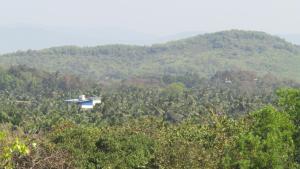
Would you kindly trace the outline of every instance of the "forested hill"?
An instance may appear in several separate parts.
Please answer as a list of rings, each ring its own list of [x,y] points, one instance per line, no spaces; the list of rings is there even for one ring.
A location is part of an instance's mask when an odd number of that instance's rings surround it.
[[[168,74],[171,75],[181,75],[188,72],[192,73],[196,73],[202,76],[212,75],[218,71],[238,68],[244,70],[255,71],[262,75],[268,73],[276,74],[278,76],[300,81],[300,47],[287,42],[277,37],[262,32],[248,31],[233,30],[201,35],[177,41],[174,41],[163,44],[157,44],[150,46],[111,45],[92,47],[81,47],[69,46],[57,47],[34,51],[35,50],[21,51],[0,56],[0,66],[7,67],[20,64],[52,72],[59,71],[63,73],[71,73],[85,77],[91,77],[94,79],[123,79],[135,76],[159,76]]]

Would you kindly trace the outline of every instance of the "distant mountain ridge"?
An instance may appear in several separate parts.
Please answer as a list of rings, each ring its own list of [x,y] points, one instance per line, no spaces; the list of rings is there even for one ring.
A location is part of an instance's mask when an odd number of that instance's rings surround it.
[[[40,26],[36,25],[16,24],[18,25],[4,26],[0,26],[0,54],[2,54],[10,52],[14,52],[18,50],[26,50],[28,49],[37,50],[54,46],[74,45],[79,46],[91,46],[113,44],[147,45],[158,43],[164,43],[169,41],[173,41],[198,35],[206,33],[206,31],[186,31],[164,35],[159,35],[140,32],[128,29],[123,29],[114,27],[88,28],[79,28],[57,27]],[[277,35],[281,37],[292,43],[300,45],[300,34],[284,34],[282,33]]]
[[[263,32],[234,30],[220,32],[205,34],[161,44],[156,44],[149,46],[119,45],[110,45],[91,47],[83,47],[69,46],[57,47],[40,50],[31,50],[6,54],[0,56],[0,66],[5,67],[22,64],[39,69],[53,72],[57,71],[79,75],[83,77],[98,79],[122,79],[137,76],[160,76],[166,74],[183,74],[187,72],[197,73],[202,76],[209,76],[220,70],[226,70],[238,68],[244,70],[255,71],[261,75],[271,73],[281,77],[289,78],[300,81],[300,47],[292,44],[280,38]]]

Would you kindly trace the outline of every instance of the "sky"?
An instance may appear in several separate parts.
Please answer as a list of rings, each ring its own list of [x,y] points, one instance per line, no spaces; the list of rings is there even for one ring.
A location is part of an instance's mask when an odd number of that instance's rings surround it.
[[[0,54],[18,50],[37,49],[66,45],[89,46],[120,43],[125,44],[144,45],[148,45],[189,37],[198,34],[234,29],[263,31],[274,35],[278,35],[296,44],[300,45],[300,0],[204,0],[91,0],[0,0]]]
[[[1,4],[0,9],[0,26],[24,25],[29,25],[50,27],[81,28],[112,28],[125,29],[156,35],[164,35],[178,33],[188,31],[196,31],[213,32],[222,30],[233,29],[258,30],[273,33],[287,33],[289,34],[300,33],[300,0],[193,0],[25,0],[0,0]]]

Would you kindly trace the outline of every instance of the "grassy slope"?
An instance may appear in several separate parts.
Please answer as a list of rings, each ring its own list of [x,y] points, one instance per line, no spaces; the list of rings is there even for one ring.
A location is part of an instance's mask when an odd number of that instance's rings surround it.
[[[58,71],[99,78],[98,79],[107,77],[114,78],[122,78],[130,76],[146,76],[167,74],[179,74],[187,72],[196,72],[203,76],[212,75],[218,70],[237,68],[254,71],[263,74],[270,72],[279,76],[300,81],[300,47],[291,44],[277,37],[272,36],[262,32],[244,31],[233,30],[209,34],[201,35],[177,41],[169,42],[165,44],[160,44],[148,46],[111,45],[94,47],[85,47],[81,48],[72,46],[58,47],[35,51],[18,52],[0,56],[0,66],[6,67],[17,64],[23,64],[40,69],[51,71]]]

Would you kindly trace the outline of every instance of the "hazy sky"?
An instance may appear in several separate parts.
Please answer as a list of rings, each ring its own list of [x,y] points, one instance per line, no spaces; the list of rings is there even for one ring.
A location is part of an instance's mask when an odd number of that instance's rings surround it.
[[[231,29],[262,30],[271,33],[300,33],[300,0],[201,0],[105,0],[10,0],[0,0],[0,26],[23,25],[21,24],[29,25],[54,27],[99,28],[99,27],[127,29],[155,35],[165,35],[188,31],[198,31],[211,32],[220,30]]]

